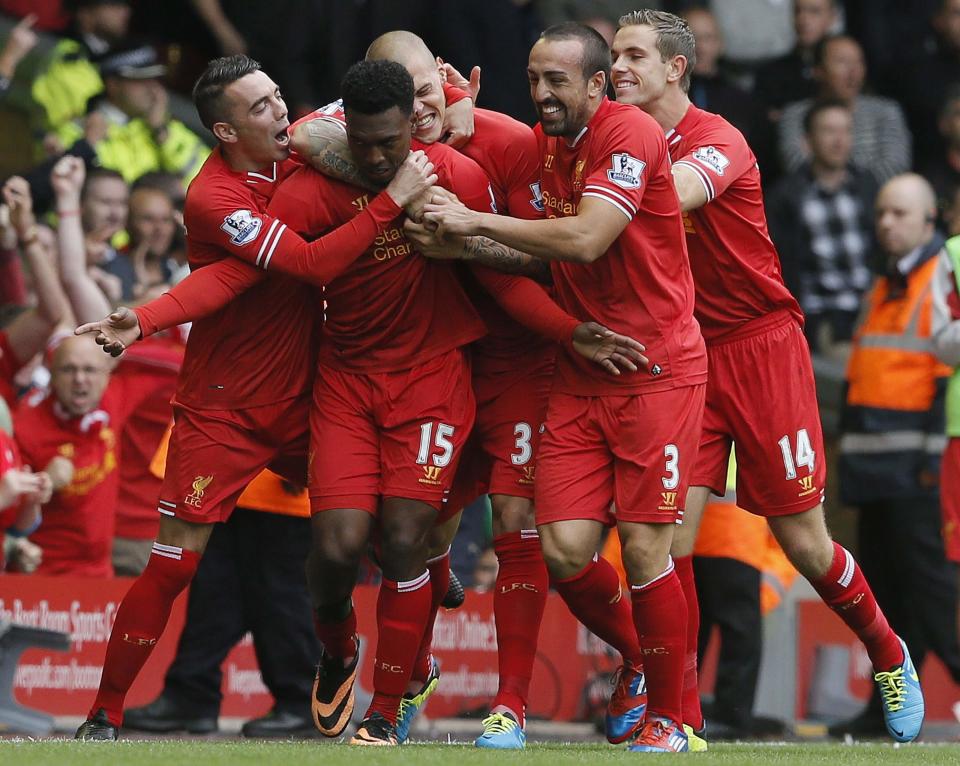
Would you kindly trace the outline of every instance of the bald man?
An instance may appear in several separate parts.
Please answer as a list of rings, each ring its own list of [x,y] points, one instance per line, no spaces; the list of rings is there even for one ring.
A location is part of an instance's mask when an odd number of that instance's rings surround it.
[[[935,196],[930,184],[916,173],[893,176],[880,190],[876,203],[876,238],[879,249],[877,261],[885,266],[885,273],[877,278],[864,300],[862,320],[856,331],[847,372],[847,388],[841,423],[840,489],[843,501],[859,509],[859,561],[891,626],[905,642],[918,669],[929,649],[941,658],[956,681],[960,682],[956,621],[957,578],[945,559],[939,504],[939,470],[945,442],[944,402],[947,381],[952,369],[935,358],[932,334],[933,278],[944,247],[944,238],[935,228]],[[875,693],[864,713],[831,728],[831,734],[880,735],[884,732],[880,695]]]
[[[39,574],[107,577],[112,576],[111,553],[118,482],[118,460],[117,439],[133,399],[122,385],[109,385],[113,361],[104,355],[91,337],[70,337],[64,339],[53,353],[51,363],[51,389],[23,399],[14,415],[14,429],[24,464],[47,471],[53,480],[53,497],[43,508],[43,521],[31,539],[45,551]]]

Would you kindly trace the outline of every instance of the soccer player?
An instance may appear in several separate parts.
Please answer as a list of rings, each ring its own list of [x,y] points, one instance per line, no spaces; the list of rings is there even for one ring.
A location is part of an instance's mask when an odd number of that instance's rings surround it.
[[[471,347],[472,385],[477,401],[476,422],[451,491],[434,530],[428,564],[433,594],[432,609],[411,681],[402,701],[397,727],[398,742],[405,741],[414,717],[437,686],[438,669],[430,653],[436,612],[446,591],[449,574],[449,549],[463,507],[481,494],[490,494],[493,518],[494,547],[499,563],[494,603],[500,676],[498,690],[476,746],[512,750],[525,746],[525,712],[539,631],[548,589],[548,578],[535,525],[532,500],[537,446],[554,366],[555,346],[512,320],[464,268],[461,272],[466,289],[489,331]],[[496,111],[474,109],[474,135],[460,149],[488,174],[497,211],[520,218],[543,218],[543,207],[539,187],[539,154],[536,137],[530,127]],[[447,106],[438,62],[420,37],[405,31],[391,31],[375,39],[367,51],[366,60],[389,60],[404,65],[414,82],[415,139],[429,146],[442,138]],[[337,132],[313,145],[324,126],[313,122],[294,125],[290,135],[295,150],[319,162],[322,171]],[[329,170],[334,176],[349,158],[340,156]]]
[[[117,739],[125,695],[162,632],[174,599],[191,580],[214,523],[227,518],[244,486],[266,466],[299,484],[305,481],[310,395],[313,374],[317,304],[310,286],[288,277],[270,274],[209,317],[193,324],[175,398],[175,424],[158,510],[163,517],[148,565],[123,599],[109,641],[100,686],[88,719],[75,734],[79,739]],[[390,187],[370,201],[366,211],[346,225],[309,245],[264,210],[278,183],[298,166],[289,158],[287,109],[274,82],[247,56],[232,56],[211,62],[195,87],[194,100],[202,120],[219,143],[190,187],[185,208],[190,263],[195,267],[220,261],[246,269],[257,280],[261,276],[254,268],[228,257],[233,254],[265,270],[303,270],[323,280],[360,255],[401,208],[436,180],[424,156],[407,157]],[[120,325],[128,342],[146,322],[128,310],[121,317],[81,329]]]
[[[799,307],[782,282],[777,253],[768,235],[757,162],[742,135],[723,118],[692,105],[687,94],[695,57],[695,41],[685,20],[666,12],[641,10],[623,16],[613,44],[613,83],[619,103],[636,105],[653,117],[665,132],[673,162],[673,176],[682,209],[696,292],[696,314],[706,339],[710,373],[700,450],[686,500],[684,523],[676,532],[672,552],[687,595],[688,625],[684,721],[695,729],[702,727],[696,681],[697,605],[690,560],[698,523],[710,493],[723,494],[730,444],[736,444],[738,503],[746,510],[764,516],[791,562],[864,643],[875,670],[888,731],[898,742],[915,739],[923,719],[923,696],[906,645],[892,632],[853,556],[830,538],[824,519],[825,456],[812,367]]]
[[[423,217],[443,236],[473,236],[464,243],[472,256],[492,257],[506,246],[551,262],[557,302],[568,312],[619,325],[646,345],[647,369],[615,378],[603,377],[565,350],[559,356],[537,468],[535,506],[542,547],[554,585],[576,616],[595,633],[620,651],[625,659],[613,714],[608,716],[608,739],[617,743],[637,735],[630,749],[662,753],[688,749],[681,723],[681,687],[686,628],[684,596],[669,554],[699,436],[707,371],[704,345],[693,311],[693,286],[666,142],[656,123],[643,113],[609,101],[604,95],[609,81],[610,51],[598,32],[576,23],[549,27],[531,49],[528,71],[532,96],[538,110],[542,192],[548,219],[531,221],[475,212],[449,202],[427,204]],[[622,598],[615,569],[596,556],[604,524],[618,524],[633,605]],[[641,660],[648,684],[649,708],[644,722]]]

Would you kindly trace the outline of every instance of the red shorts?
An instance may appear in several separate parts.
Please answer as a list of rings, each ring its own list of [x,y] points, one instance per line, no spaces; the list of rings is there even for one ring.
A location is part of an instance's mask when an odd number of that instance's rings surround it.
[[[453,349],[409,370],[383,373],[350,373],[320,365],[315,383],[310,421],[312,442],[309,483],[312,513],[339,508],[361,509],[376,514],[381,497],[395,497],[422,501],[439,509],[449,490],[475,417],[475,400],[470,384],[470,365],[462,349]]]
[[[537,525],[573,519],[595,520],[609,525],[616,522],[681,523],[690,467],[695,462],[698,440],[700,436],[706,383],[647,394],[589,397],[552,392],[538,458],[535,503]]]
[[[530,369],[520,374],[482,375],[474,374],[473,387],[477,402],[476,424],[465,448],[450,496],[438,521],[443,522],[482,494],[498,494],[533,499],[536,458],[553,377],[554,357],[552,353]]]
[[[164,478],[161,488],[158,510],[163,514],[198,523],[211,523],[228,520],[238,498],[249,483],[266,467],[299,486],[305,485],[307,478],[307,450],[309,443],[309,397],[305,395],[270,405],[238,410],[197,410],[174,403],[174,425],[171,433]]]
[[[709,369],[707,396],[698,459],[689,484],[708,487],[721,496],[725,491],[731,443],[736,445],[738,506],[760,516],[792,515],[811,509],[822,502],[826,475],[825,455],[814,376],[807,342],[800,327],[786,311],[755,321],[733,340],[707,345]]]
[[[948,560],[960,563],[960,438],[952,437],[948,441],[942,459],[940,491],[941,497],[942,521],[942,535],[944,543],[946,556]]]

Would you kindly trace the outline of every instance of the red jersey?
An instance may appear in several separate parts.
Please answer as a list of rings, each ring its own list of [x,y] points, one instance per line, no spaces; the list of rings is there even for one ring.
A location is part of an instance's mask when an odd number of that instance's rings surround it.
[[[134,400],[128,403],[131,413],[121,432],[120,443],[119,486],[116,508],[116,537],[134,539],[152,539],[156,536],[159,520],[156,507],[162,481],[150,471],[150,464],[172,419],[171,399],[175,392],[178,376],[185,349],[179,338],[158,336],[146,339],[127,350],[113,374],[113,381],[121,381]]]
[[[9,337],[6,332],[0,330],[0,395],[12,408],[15,402],[16,394],[14,387],[14,377],[23,364],[16,356],[9,342]]]
[[[40,471],[58,454],[67,458],[74,464],[74,475],[70,484],[55,494],[43,508],[43,522],[30,539],[43,549],[43,559],[38,574],[68,574],[96,577],[112,576],[111,554],[115,525],[115,509],[118,485],[118,435],[129,412],[129,391],[122,381],[112,380],[104,394],[99,407],[81,417],[72,417],[65,412],[52,394],[31,396],[22,401],[14,416],[14,430],[24,463]]]
[[[605,99],[572,146],[563,138],[545,136],[538,124],[536,131],[540,143],[542,191],[547,217],[575,216],[583,196],[604,199],[630,221],[604,255],[592,263],[553,262],[554,298],[567,313],[582,320],[593,320],[644,343],[651,368],[614,377],[567,347],[558,358],[556,390],[580,396],[612,395],[657,391],[705,382],[707,371],[704,343],[694,313],[694,291],[677,197],[670,170],[670,159],[662,130],[650,116],[635,108]]]
[[[391,372],[410,368],[481,337],[486,331],[457,279],[451,262],[422,258],[403,233],[401,216],[397,218],[375,239],[372,246],[326,286],[322,297],[327,301],[320,351],[320,364],[352,372]],[[273,198],[268,211],[310,240],[352,219],[366,207],[373,195],[365,190],[326,177],[305,166],[290,176]],[[479,166],[444,144],[413,146],[424,150],[433,163],[441,185],[455,193],[465,205],[477,210],[491,210],[490,183]]]
[[[315,327],[317,323],[316,299],[310,286],[293,278],[273,273],[255,284],[213,314],[194,323],[187,344],[176,400],[196,409],[228,409],[254,407],[298,396],[311,388]],[[263,172],[236,172],[227,165],[218,147],[212,152],[189,187],[184,213],[190,267],[194,269],[234,255],[260,266],[268,262],[285,239],[293,238],[284,225],[264,212],[279,183],[300,165],[293,158],[274,164]]]
[[[530,127],[506,115],[485,109],[474,109],[475,133],[461,151],[481,167],[490,180],[497,212],[517,218],[531,219],[544,217],[540,189],[539,151],[536,136]],[[488,327],[488,334],[474,345],[474,371],[480,374],[508,369],[517,369],[517,359],[531,359],[546,349],[547,342],[509,316],[490,295],[488,291],[478,286],[467,270],[465,285],[471,299]]]
[[[693,170],[706,190],[708,203],[684,214],[687,243],[696,292],[696,314],[705,337],[710,341],[736,330],[740,325],[778,310],[788,310],[802,325],[803,319],[800,307],[783,282],[778,255],[768,233],[759,171],[755,157],[741,133],[721,116],[704,111],[691,104],[679,124],[666,135],[673,163]]]

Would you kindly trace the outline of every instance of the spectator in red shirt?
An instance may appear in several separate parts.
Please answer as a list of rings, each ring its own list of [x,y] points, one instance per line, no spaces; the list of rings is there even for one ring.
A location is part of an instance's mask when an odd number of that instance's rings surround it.
[[[14,428],[24,463],[42,467],[52,477],[53,497],[43,508],[43,520],[32,540],[44,550],[44,559],[37,572],[43,574],[69,574],[96,577],[112,576],[111,554],[118,483],[118,459],[117,436],[129,408],[121,386],[108,387],[112,363],[89,338],[68,337],[54,350],[51,367],[51,390],[45,395],[36,395],[23,401],[14,416]]]

